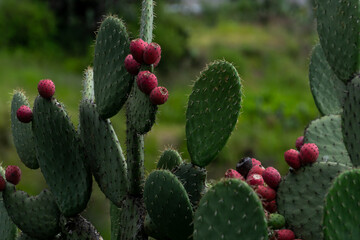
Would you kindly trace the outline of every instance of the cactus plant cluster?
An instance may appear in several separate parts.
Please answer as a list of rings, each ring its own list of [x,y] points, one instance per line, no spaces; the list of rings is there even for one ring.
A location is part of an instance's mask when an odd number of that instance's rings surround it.
[[[22,162],[31,169],[40,169],[49,187],[36,196],[31,196],[15,188],[21,177],[21,170],[15,166],[8,166],[5,171],[0,166],[0,240],[30,239],[75,239],[102,239],[95,227],[80,214],[86,209],[92,190],[93,177],[111,204],[111,240],[147,239],[151,237],[160,240],[211,239],[294,240],[295,236],[304,240],[322,240],[359,239],[359,188],[360,174],[357,168],[360,163],[359,147],[360,131],[358,117],[360,110],[358,89],[360,85],[359,72],[359,5],[353,0],[317,0],[316,5],[320,43],[313,50],[310,66],[310,84],[316,105],[324,116],[310,123],[303,136],[296,140],[296,148],[285,152],[284,157],[291,170],[283,178],[274,167],[264,168],[259,160],[247,157],[238,162],[235,169],[227,170],[224,178],[217,182],[208,182],[205,167],[214,160],[225,145],[235,127],[241,108],[241,80],[234,66],[223,60],[210,63],[196,80],[189,98],[186,113],[186,131],[187,147],[191,160],[186,162],[175,149],[167,149],[161,155],[156,169],[146,176],[144,169],[144,135],[150,131],[155,121],[158,105],[166,103],[168,92],[164,87],[159,87],[154,71],[161,58],[161,47],[152,41],[154,1],[142,0],[140,37],[131,42],[123,22],[115,16],[109,16],[104,19],[97,34],[93,66],[85,71],[82,98],[79,109],[79,127],[74,127],[63,104],[54,97],[56,85],[49,79],[41,80],[38,86],[39,95],[35,100],[32,109],[23,91],[14,91],[11,108],[11,126],[15,147]],[[126,155],[108,118],[115,116],[124,106],[126,110]]]

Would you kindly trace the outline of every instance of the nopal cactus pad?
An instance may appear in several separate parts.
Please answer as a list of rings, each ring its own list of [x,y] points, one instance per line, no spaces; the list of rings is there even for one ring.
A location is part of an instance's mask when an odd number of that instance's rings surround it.
[[[359,206],[360,200],[360,169],[355,169],[353,170],[344,172],[338,176],[329,191],[326,197],[326,201],[324,209],[324,218],[323,222],[324,226],[324,236],[325,240],[341,240],[339,239],[355,240],[359,239],[360,233],[360,210]]]
[[[340,79],[344,81],[348,81],[351,80],[355,73],[358,73],[360,69],[360,59],[359,55],[360,43],[359,39],[360,19],[359,9],[360,5],[358,0],[348,0],[344,1],[340,0],[316,0],[315,5],[317,21],[317,28],[322,48],[329,64]]]
[[[360,166],[360,154],[358,146],[360,145],[360,126],[359,122],[360,116],[360,94],[359,96],[360,88],[360,78],[356,76],[347,86],[347,92],[344,103],[344,107],[342,115],[342,128],[343,132],[344,142],[349,154],[351,160],[354,166],[356,167]]]
[[[312,52],[312,54],[309,69],[310,88],[316,105],[321,114],[325,115],[334,114],[340,114],[342,111],[342,104],[345,92],[346,87],[344,83],[338,79],[329,65],[323,52],[321,45],[316,45]]]
[[[333,181],[341,172],[350,169],[346,166],[338,163],[330,163],[319,162],[312,165],[303,167],[296,171],[288,174],[280,183],[277,193],[278,212],[284,216],[289,226],[295,233],[297,237],[309,240],[314,240],[323,239],[322,226],[323,209],[325,196]]]
[[[62,213],[66,216],[72,216],[77,214],[85,209],[91,194],[92,180],[92,176],[88,168],[85,163],[85,158],[80,139],[76,131],[62,105],[54,99],[49,100],[37,96],[34,106],[34,117],[32,126],[35,140],[38,157],[38,161],[45,179],[51,190]]]
[[[19,107],[23,105],[30,107],[29,103],[25,95],[22,91],[14,91],[14,92],[11,104],[11,128],[14,144],[19,157],[24,164],[31,169],[36,169],[40,167],[37,161],[35,146],[34,142],[34,138],[31,127],[31,123],[26,124],[21,122],[17,119],[16,113]]]
[[[53,237],[60,232],[59,224],[60,212],[51,192],[47,190],[42,191],[39,195],[30,197],[28,194],[22,191],[16,190],[14,185],[7,183],[6,189],[3,193],[3,199],[8,213],[12,220],[23,232],[32,237],[40,239],[47,239]]]
[[[305,131],[304,142],[307,143],[314,143],[318,146],[319,150],[319,154],[318,161],[323,161],[338,162],[347,165],[352,166],[352,164],[349,156],[343,141],[343,136],[341,126],[341,115],[329,115],[315,120],[311,122]]]
[[[159,160],[157,164],[157,168],[160,169],[166,169],[171,170],[177,166],[179,166],[183,161],[179,153],[174,149],[166,149],[161,155]]]
[[[203,167],[207,165],[212,161],[225,145],[230,135],[234,128],[238,118],[241,105],[241,91],[240,78],[234,66],[226,61],[215,61],[206,68],[201,74],[193,86],[193,90],[189,98],[186,116],[186,127],[187,147],[190,154],[192,163],[199,166]]]
[[[124,64],[124,60],[129,52],[129,38],[125,26],[121,20],[113,16],[108,16],[102,23],[98,32],[95,45],[94,68],[94,84],[95,96],[99,114],[104,118],[108,118],[113,116],[120,110],[127,99],[133,83],[134,81],[133,77],[126,71]]]
[[[96,110],[96,106],[93,102],[86,100],[81,102],[80,107],[80,134],[84,145],[84,149],[87,154],[87,160],[90,166],[92,172],[100,188],[103,192],[113,203],[119,207],[128,189],[127,169],[126,164],[119,141],[109,119],[104,120],[101,118]]]
[[[260,200],[252,189],[243,181],[236,179],[228,179],[218,183],[210,189],[208,191],[200,201],[199,206],[194,217],[194,232],[193,239],[196,240],[204,240],[202,239],[213,240],[223,239],[230,240],[242,239],[263,240],[267,239],[267,224],[263,208]]]
[[[15,225],[9,216],[5,207],[2,195],[0,192],[0,239],[5,240],[14,240],[16,237],[17,229]]]
[[[183,185],[177,177],[167,170],[156,170],[149,175],[146,181],[144,191],[144,200],[146,208],[150,217],[164,234],[171,239],[176,240],[181,240],[188,239],[193,232],[193,227],[192,223],[193,219],[193,210],[189,198]]]

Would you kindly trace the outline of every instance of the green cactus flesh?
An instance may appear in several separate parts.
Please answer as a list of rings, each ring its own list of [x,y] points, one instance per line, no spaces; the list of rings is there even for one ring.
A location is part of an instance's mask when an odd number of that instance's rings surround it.
[[[305,131],[304,138],[304,143],[314,143],[318,146],[319,150],[319,154],[318,161],[325,161],[336,162],[351,166],[352,164],[349,156],[343,141],[343,138],[341,126],[341,115],[329,115],[315,120],[311,122]]]
[[[151,219],[149,215],[147,214],[144,221],[144,228],[147,235],[156,239],[157,240],[171,240],[163,234],[162,233],[161,231],[155,224]]]
[[[342,104],[345,92],[346,87],[344,83],[338,79],[332,70],[327,61],[322,50],[321,45],[317,45],[313,50],[309,68],[309,72],[310,86],[313,97],[316,105],[318,109],[323,115],[336,114],[340,114],[342,111]]]
[[[324,209],[324,234],[325,240],[357,240],[360,236],[360,210],[359,206],[360,202],[360,169],[355,169],[350,171],[347,171],[338,176],[329,191],[326,197],[326,201]]]
[[[360,94],[359,96],[360,88],[360,78],[356,77],[348,84],[347,88],[347,92],[344,103],[344,109],[342,115],[342,128],[343,132],[344,142],[349,154],[351,160],[354,166],[356,167],[360,166],[360,156],[359,152],[360,138],[360,127],[359,123],[360,115]]]
[[[146,181],[144,191],[144,200],[146,208],[150,217],[162,232],[166,236],[173,240],[181,240],[188,239],[193,232],[193,227],[192,223],[193,219],[193,210],[188,196],[184,187],[177,178],[177,177],[167,170],[156,170],[149,175]]]
[[[317,28],[320,40],[320,42],[327,60],[337,76],[344,81],[350,81],[354,74],[359,72],[360,66],[360,55],[359,51],[360,49],[359,32],[360,28],[359,1],[355,0],[349,0],[345,1],[341,0],[316,0],[315,5],[317,21]]]
[[[37,151],[39,164],[46,181],[49,186],[62,213],[66,216],[72,216],[77,214],[84,210],[90,197],[92,184],[92,177],[90,171],[86,165],[83,151],[81,141],[78,135],[62,105],[54,99],[50,100],[41,97],[37,97],[35,101],[33,115],[33,130]]]
[[[30,197],[27,193],[15,189],[15,186],[7,182],[5,191],[3,193],[3,198],[5,206],[10,217],[17,226],[21,230],[28,235],[34,238],[43,239],[51,238],[60,232],[59,224],[60,212],[55,201],[52,193],[47,190],[42,191],[39,195]]]
[[[157,169],[164,169],[171,170],[176,167],[180,165],[183,161],[180,155],[176,150],[172,149],[166,149],[161,155],[159,160],[157,164]]]
[[[125,26],[121,20],[113,16],[108,16],[102,23],[98,32],[95,45],[94,68],[94,86],[96,102],[99,113],[103,118],[109,118],[115,115],[122,107],[127,99],[134,81],[133,77],[127,72],[124,65],[124,61],[129,52],[129,38]]]
[[[186,127],[187,147],[190,154],[192,163],[201,167],[208,165],[212,161],[225,145],[230,135],[234,128],[238,118],[241,105],[241,89],[240,78],[234,66],[226,61],[216,61],[208,66],[201,74],[195,83],[191,94],[189,98],[186,116]]]
[[[63,235],[66,240],[104,240],[95,228],[90,222],[80,215],[78,215],[73,217],[67,218],[63,216],[60,219],[61,230]]]
[[[34,142],[34,138],[31,127],[32,123],[24,123],[20,122],[17,118],[17,114],[16,113],[19,107],[23,105],[30,107],[29,103],[25,95],[22,91],[14,91],[11,106],[11,128],[14,144],[17,152],[21,161],[28,167],[32,169],[36,169],[40,167],[37,160],[35,146]]]
[[[350,168],[342,164],[327,162],[329,163],[320,162],[307,166],[303,167],[297,171],[289,173],[282,181],[279,186],[277,193],[277,198],[278,212],[284,216],[288,224],[298,238],[302,238],[308,240],[316,240],[323,239],[322,226],[323,209],[325,196],[331,185],[333,180],[343,171]]]
[[[230,240],[246,239],[257,240],[263,240],[267,239],[267,225],[263,208],[260,200],[254,191],[243,181],[236,179],[232,179],[228,180],[224,180],[218,183],[210,189],[208,191],[200,201],[199,206],[194,217],[194,240],[204,240],[202,239],[213,240],[223,239]]]
[[[151,43],[152,41],[153,33],[152,35],[153,29],[153,23],[154,15],[153,11],[154,7],[154,1],[152,0],[143,0],[142,3],[141,21],[140,32],[140,37],[146,42]]]
[[[103,120],[96,111],[96,106],[93,102],[86,100],[81,102],[80,107],[80,123],[81,127],[80,132],[89,165],[94,176],[100,188],[103,192],[112,202],[119,207],[128,189],[127,171],[126,164],[119,141],[109,119]]]
[[[139,199],[132,197],[127,196],[124,200],[120,209],[112,203],[110,207],[111,215],[111,240],[125,240],[129,239],[140,240],[147,239],[144,231],[143,224],[145,213],[142,202]]]
[[[84,71],[83,84],[82,99],[85,100],[89,100],[94,101],[95,99],[94,86],[93,73],[93,69],[89,67]]]
[[[4,204],[3,198],[1,192],[0,195],[0,240],[14,240],[16,237],[17,229],[15,225],[12,221],[8,214]]]
[[[205,192],[205,186],[206,178],[207,174],[206,169],[196,166],[190,163],[184,163],[177,167],[173,170],[173,174],[180,180],[186,190],[193,207],[197,206],[201,198]]]

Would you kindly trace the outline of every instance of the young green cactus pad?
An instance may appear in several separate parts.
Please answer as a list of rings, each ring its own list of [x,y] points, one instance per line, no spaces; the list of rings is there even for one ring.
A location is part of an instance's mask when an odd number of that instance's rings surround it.
[[[314,143],[318,146],[319,150],[319,161],[325,161],[336,162],[351,166],[352,164],[349,156],[343,141],[343,138],[341,126],[341,115],[330,115],[328,116],[324,116],[311,122],[305,131],[304,142],[307,143]],[[328,156],[327,157],[323,159],[324,156]]]
[[[205,192],[205,185],[207,174],[206,169],[204,168],[199,167],[190,163],[184,163],[174,169],[173,172],[176,177],[180,180],[186,190],[193,207],[196,207],[201,198]]]
[[[342,104],[345,92],[346,87],[344,83],[338,79],[329,65],[323,52],[321,45],[316,45],[313,50],[310,63],[309,70],[310,87],[316,105],[321,114],[325,115],[334,114],[340,114],[342,111]]]
[[[88,221],[80,215],[76,215],[78,216],[67,218],[62,216],[60,219],[60,223],[62,232],[63,235],[66,240],[103,240],[103,239],[93,225]]]
[[[359,53],[360,46],[359,37],[360,21],[359,8],[360,6],[359,1],[355,0],[340,1],[336,0],[316,0],[315,5],[317,21],[317,28],[321,44],[328,62],[338,77],[344,81],[349,81],[360,70]]]
[[[221,239],[232,240],[242,239],[261,240],[267,239],[267,225],[265,216],[260,199],[259,199],[254,191],[243,181],[236,179],[228,179],[218,183],[210,189],[208,191],[200,201],[199,206],[194,217],[194,231],[193,240],[201,240],[205,239],[210,240],[217,240]]]
[[[186,116],[186,127],[187,147],[190,154],[192,163],[201,167],[208,165],[212,161],[225,145],[230,135],[234,128],[238,118],[241,105],[241,89],[240,78],[234,66],[226,61],[215,61],[206,68],[201,74],[195,83],[191,94],[189,98]]]
[[[103,120],[96,111],[96,106],[93,102],[86,100],[81,102],[80,107],[80,127],[81,136],[87,156],[87,160],[90,166],[92,172],[100,188],[104,193],[113,203],[119,207],[128,189],[127,169],[126,164],[119,141],[109,119]]]
[[[25,105],[30,107],[29,103],[25,95],[22,91],[14,91],[11,106],[11,129],[13,137],[14,144],[19,157],[24,164],[31,169],[36,169],[40,167],[37,161],[36,153],[35,148],[34,139],[31,127],[31,123],[21,123],[17,118],[16,113],[20,106]]]
[[[130,196],[127,196],[123,201],[122,207],[120,209],[112,203],[110,208],[111,214],[111,229],[112,235],[111,239],[114,240],[137,239],[148,239],[144,231],[143,224],[145,213],[145,209],[144,211],[143,205],[140,200]]]
[[[39,195],[30,198],[25,192],[16,190],[14,185],[7,183],[6,189],[3,193],[3,199],[8,213],[13,222],[26,234],[32,237],[40,239],[47,239],[53,237],[60,232],[59,222],[60,212],[51,192],[46,190],[42,191]]]
[[[326,197],[326,201],[324,209],[324,234],[325,240],[338,240],[342,239],[351,240],[355,240],[359,239],[360,233],[360,210],[359,206],[360,200],[360,169],[353,169],[355,170],[347,171],[338,176],[329,191]]]
[[[121,20],[113,16],[108,16],[102,23],[98,32],[95,46],[94,67],[94,85],[96,102],[100,116],[104,118],[109,118],[115,115],[120,110],[127,99],[133,83],[133,77],[125,70],[124,61],[129,52],[129,38],[125,26]]]
[[[2,195],[0,192],[0,239],[3,240],[14,240],[16,237],[17,229],[15,225],[10,218],[5,207]]]
[[[284,216],[289,226],[295,233],[297,237],[309,240],[316,240],[323,239],[322,226],[323,209],[325,196],[332,183],[332,180],[336,178],[338,174],[350,168],[346,166],[338,163],[330,163],[319,162],[308,166],[303,167],[297,171],[288,174],[282,181],[279,186],[277,193],[278,212]]]
[[[62,213],[66,216],[73,216],[84,210],[90,197],[92,184],[92,177],[90,172],[85,163],[85,158],[81,142],[77,133],[62,105],[54,99],[49,100],[38,96],[35,101],[33,114],[34,118],[32,123],[38,157],[38,161],[45,179],[51,190]]]
[[[360,156],[359,152],[360,138],[360,129],[359,125],[360,113],[360,94],[359,96],[360,88],[360,78],[356,76],[347,86],[347,92],[344,103],[344,109],[342,115],[342,128],[343,132],[344,142],[349,154],[350,158],[352,162],[355,167],[360,166]]]
[[[174,149],[166,149],[161,155],[159,160],[157,164],[157,168],[160,169],[166,169],[171,170],[177,166],[179,166],[183,161],[179,153]]]
[[[188,239],[193,232],[193,227],[192,223],[193,219],[193,210],[188,196],[184,187],[177,177],[167,170],[156,170],[149,175],[146,181],[144,191],[144,200],[146,208],[150,217],[162,233],[173,240],[181,240]]]

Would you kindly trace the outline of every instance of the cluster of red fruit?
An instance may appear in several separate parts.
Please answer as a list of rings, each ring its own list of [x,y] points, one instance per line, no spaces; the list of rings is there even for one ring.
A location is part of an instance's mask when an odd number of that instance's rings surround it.
[[[304,138],[305,137],[301,136],[296,140],[296,146],[297,150],[293,149],[287,150],[284,154],[285,161],[287,162],[289,166],[296,170],[297,169],[298,169],[302,166],[316,162],[317,159],[319,155],[319,150],[316,144],[312,143],[305,143],[304,145]]]
[[[130,46],[130,50],[131,54],[126,57],[124,63],[126,68],[129,73],[133,75],[137,75],[137,85],[141,91],[149,96],[152,103],[156,105],[160,105],[165,103],[168,98],[168,90],[164,87],[158,86],[157,76],[149,71],[143,71],[139,72],[142,64],[151,65],[152,63],[155,68],[159,64],[161,57],[161,48],[158,44],[153,42],[148,44],[148,43],[139,38],[131,41]]]
[[[55,84],[49,79],[43,79],[45,80],[41,80],[38,84],[38,91],[40,96],[47,99],[51,99],[55,92]],[[24,123],[28,123],[32,121],[32,118],[33,116],[31,108],[25,105],[21,105],[23,106],[20,106],[16,113],[19,121]]]
[[[6,181],[16,185],[20,182],[21,176],[21,171],[19,167],[18,166],[10,165],[6,168],[5,176],[6,180],[0,175],[0,192],[5,190],[6,185]]]

